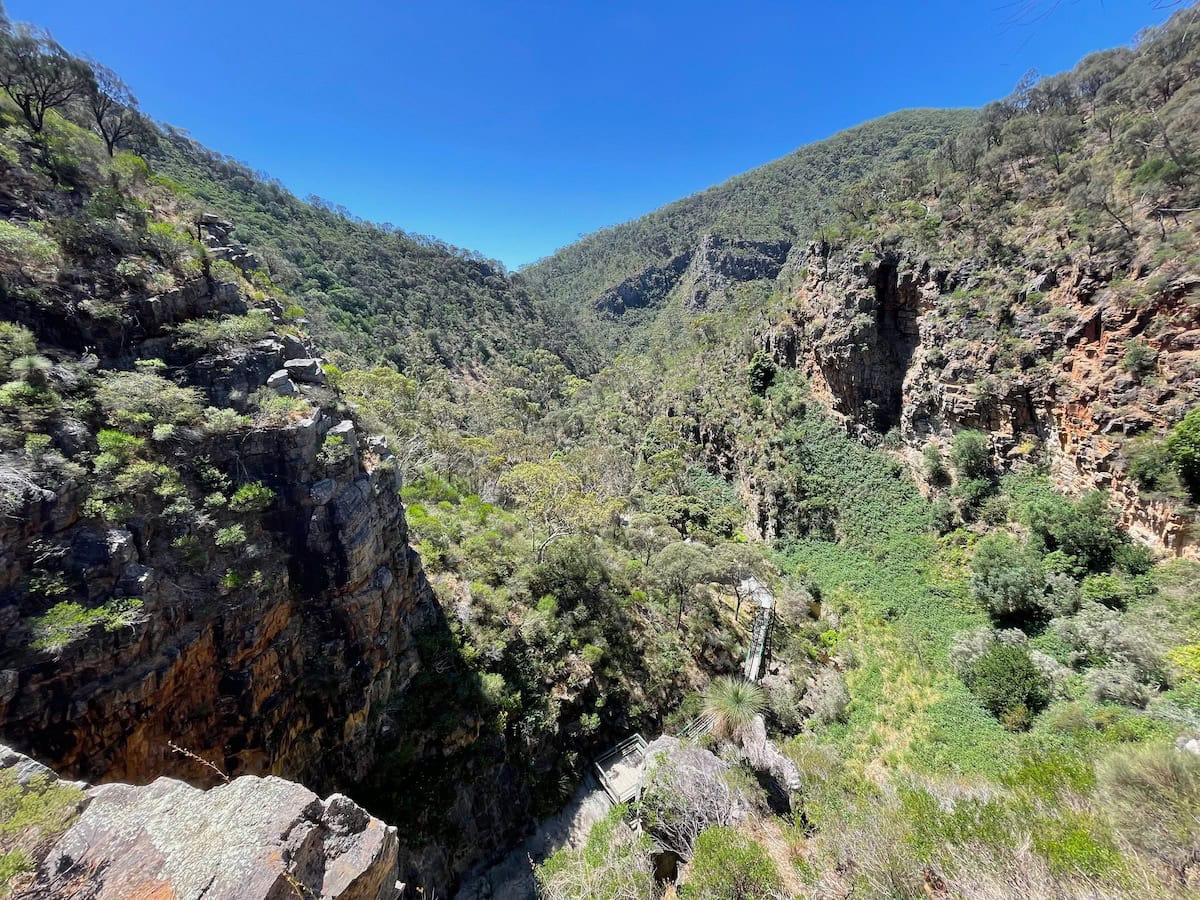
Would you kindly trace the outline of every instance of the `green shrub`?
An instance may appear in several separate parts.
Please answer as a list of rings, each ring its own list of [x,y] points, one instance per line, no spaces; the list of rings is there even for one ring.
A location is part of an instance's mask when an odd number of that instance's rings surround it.
[[[637,835],[625,825],[626,806],[618,805],[612,809],[604,819],[594,824],[583,848],[558,850],[534,869],[540,897],[550,900],[653,900],[657,895],[649,838],[644,835]]]
[[[35,618],[31,621],[35,639],[31,645],[35,648],[57,653],[73,641],[84,635],[96,624],[103,624],[106,630],[113,631],[132,625],[139,618],[142,602],[135,598],[117,598],[109,601],[97,608],[88,608],[71,601],[60,601],[43,615]]]
[[[204,413],[204,429],[211,434],[228,434],[251,426],[254,422],[249,416],[237,413],[234,409],[226,407],[207,407]]]
[[[987,436],[981,432],[973,430],[964,430],[955,434],[952,442],[951,460],[959,479],[983,479],[989,474],[991,465]]]
[[[96,399],[115,424],[141,431],[148,432],[158,424],[187,425],[196,424],[202,417],[202,395],[198,389],[180,386],[144,367],[136,372],[108,372],[101,375],[96,388]]]
[[[10,371],[11,363],[18,357],[35,354],[37,350],[36,340],[32,332],[23,326],[6,322],[0,322],[0,373],[6,373]]]
[[[769,897],[781,889],[781,880],[778,872],[765,850],[751,838],[731,828],[718,826],[706,829],[696,840],[687,880],[680,894],[682,900],[750,900]]]
[[[274,390],[264,387],[255,392],[250,399],[256,410],[254,422],[257,426],[278,427],[302,420],[312,412],[312,408],[306,400],[299,396],[289,396],[277,394]]]
[[[216,533],[214,537],[215,544],[220,548],[227,549],[239,546],[246,542],[247,536],[244,527],[240,524],[235,524],[219,529]]]
[[[1173,493],[1179,489],[1178,479],[1171,456],[1164,443],[1154,440],[1144,440],[1134,443],[1130,452],[1128,470],[1130,476],[1142,490]]]
[[[1200,406],[1189,412],[1184,418],[1172,428],[1168,435],[1164,446],[1185,485],[1194,499],[1200,499]]]
[[[327,435],[318,454],[318,460],[327,467],[334,468],[342,465],[353,457],[353,449],[341,435]]]
[[[1122,360],[1122,366],[1126,372],[1141,377],[1154,371],[1157,359],[1157,353],[1144,342],[1136,339],[1125,342],[1125,350]]]
[[[219,318],[192,319],[178,326],[179,345],[186,349],[206,352],[214,350],[226,351],[237,346],[247,346],[265,337],[272,332],[273,324],[270,313],[264,309],[254,309],[243,316],[227,315]]]
[[[1048,551],[1059,551],[1074,560],[1078,572],[1103,572],[1112,568],[1118,550],[1129,543],[1129,538],[1119,526],[1107,495],[1100,491],[1091,491],[1076,501],[1057,495],[1045,495],[1024,505],[1021,511],[1021,519],[1029,528],[1034,541]]]
[[[250,482],[239,487],[230,500],[229,507],[232,511],[242,513],[260,513],[266,510],[274,500],[275,494],[272,490],[260,482]]]
[[[776,366],[772,358],[765,351],[760,350],[755,352],[747,369],[747,376],[751,393],[758,396],[764,396],[775,380]]]
[[[61,249],[56,242],[45,236],[41,222],[24,225],[0,219],[0,266],[10,270],[19,270],[31,276],[52,277],[62,261]]]
[[[971,561],[972,578],[971,585],[973,593],[994,617],[1026,619],[1041,611],[1045,596],[1045,579],[1037,556],[1007,534],[997,532],[986,535],[978,543]]]
[[[1033,713],[1040,711],[1047,703],[1046,681],[1030,659],[1028,651],[1023,647],[997,641],[992,643],[967,672],[964,680],[983,706],[999,719],[1021,707]]]

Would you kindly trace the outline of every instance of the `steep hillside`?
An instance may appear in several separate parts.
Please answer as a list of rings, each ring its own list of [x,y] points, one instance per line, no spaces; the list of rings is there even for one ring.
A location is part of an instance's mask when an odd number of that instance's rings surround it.
[[[287,304],[301,306],[313,333],[339,362],[386,361],[417,377],[446,369],[459,370],[519,351],[548,348],[581,372],[589,369],[593,358],[573,326],[574,317],[543,301],[509,277],[500,264],[436,240],[362,221],[320,199],[301,201],[274,180],[211,151],[169,127],[148,137],[146,153],[157,175],[191,203],[237,222],[238,240],[253,247],[257,268]]]
[[[611,348],[620,345],[650,319],[676,278],[700,250],[701,238],[713,234],[723,241],[775,242],[767,254],[776,256],[797,240],[805,240],[836,212],[841,190],[892,164],[928,153],[948,136],[972,122],[975,111],[921,109],[898,112],[839,133],[828,139],[804,146],[789,155],[630,222],[602,230],[522,270],[521,276],[550,298],[576,308]]]

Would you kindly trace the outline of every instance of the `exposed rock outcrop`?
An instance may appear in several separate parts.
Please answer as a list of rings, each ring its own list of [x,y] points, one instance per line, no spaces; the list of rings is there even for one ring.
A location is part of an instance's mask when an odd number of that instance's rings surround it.
[[[989,433],[994,457],[1001,468],[1041,448],[1057,485],[1072,494],[1099,487],[1111,491],[1125,525],[1135,537],[1174,555],[1200,556],[1187,514],[1170,501],[1139,492],[1127,473],[1122,443],[1135,435],[1161,433],[1200,401],[1200,340],[1200,310],[1185,299],[1200,283],[1200,276],[1179,278],[1150,303],[1126,304],[1110,273],[1075,268],[1037,272],[1018,297],[998,297],[969,260],[947,270],[901,253],[857,256],[850,250],[834,254],[825,245],[813,244],[789,267],[794,284],[791,318],[762,334],[762,346],[780,363],[808,375],[814,394],[852,430],[863,435],[897,431],[914,463],[928,441],[946,443],[956,431],[970,427]],[[1125,357],[1132,342],[1145,347],[1152,371],[1131,372]],[[768,508],[759,530],[770,536],[774,526]]]
[[[87,806],[78,821],[61,837],[40,866],[34,883],[17,895],[24,900],[48,900],[65,897],[116,900],[132,897],[170,897],[176,900],[282,900],[296,896],[345,900],[387,900],[398,896],[396,831],[371,816],[347,798],[336,794],[323,801],[305,787],[279,778],[244,776],[205,791],[173,779],[160,778],[146,786],[112,783],[89,789]]]

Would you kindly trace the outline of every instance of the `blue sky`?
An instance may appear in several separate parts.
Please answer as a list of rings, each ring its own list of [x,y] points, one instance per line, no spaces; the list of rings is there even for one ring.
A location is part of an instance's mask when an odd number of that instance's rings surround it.
[[[628,0],[535,2],[239,0],[7,0],[10,17],[46,26],[71,51],[96,57],[122,74],[153,117],[187,129],[206,145],[273,174],[299,195],[318,194],[363,216],[481,251],[516,268],[598,228],[626,220],[869,118],[912,106],[975,106],[1004,95],[1031,66],[1047,74],[1070,67],[1086,52],[1128,42],[1139,29],[1169,16],[1157,0],[877,0],[810,2]]]

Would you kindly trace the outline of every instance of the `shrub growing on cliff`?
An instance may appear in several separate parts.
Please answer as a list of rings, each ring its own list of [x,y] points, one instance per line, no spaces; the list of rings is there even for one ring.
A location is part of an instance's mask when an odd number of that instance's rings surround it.
[[[106,630],[111,631],[130,626],[137,621],[142,604],[137,598],[115,598],[96,608],[88,608],[71,601],[59,602],[43,615],[31,620],[35,639],[31,645],[35,648],[57,653],[73,641],[81,637],[96,624],[103,624]]]
[[[712,827],[703,832],[696,842],[687,881],[680,894],[682,900],[750,900],[770,897],[782,887],[778,871],[763,847],[746,835],[727,827]]]
[[[102,375],[96,388],[96,399],[115,424],[135,430],[149,432],[153,426],[159,424],[190,425],[200,420],[203,409],[203,397],[197,389],[181,386],[144,367],[135,372],[109,372]]]
[[[969,480],[986,478],[990,469],[990,459],[987,436],[981,432],[973,430],[963,430],[954,435],[951,452],[951,460],[959,478]]]
[[[234,512],[243,513],[260,513],[266,510],[274,500],[275,495],[273,491],[260,482],[250,482],[238,488],[229,501],[229,509]]]
[[[1164,446],[1185,485],[1193,498],[1200,500],[1200,406],[1189,412],[1184,419],[1174,426],[1168,435]]]

